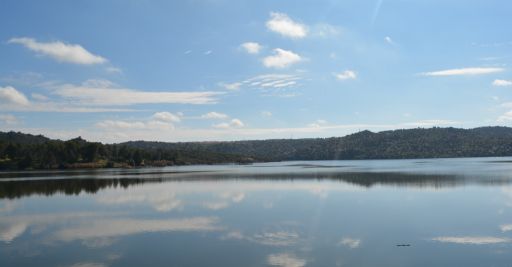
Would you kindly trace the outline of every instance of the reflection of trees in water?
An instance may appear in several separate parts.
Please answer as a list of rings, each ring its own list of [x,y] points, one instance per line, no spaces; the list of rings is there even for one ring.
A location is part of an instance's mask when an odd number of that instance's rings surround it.
[[[133,185],[149,182],[158,182],[162,180],[158,179],[96,179],[92,178],[88,179],[66,179],[44,180],[34,180],[10,181],[0,182],[0,198],[19,198],[34,195],[41,195],[50,196],[56,194],[77,195],[83,192],[90,193],[95,193],[102,189],[115,188],[127,188]]]
[[[512,180],[506,176],[473,176],[438,174],[422,174],[383,172],[378,173],[372,172],[319,172],[297,173],[247,173],[243,174],[223,173],[174,173],[156,172],[152,173],[139,174],[140,178],[104,178],[100,179],[90,178],[73,178],[38,180],[13,180],[0,182],[0,198],[19,198],[34,195],[44,195],[49,196],[55,194],[77,195],[83,192],[93,194],[103,189],[116,188],[125,188],[146,183],[215,181],[220,182],[231,180],[285,181],[302,180],[323,180],[338,181],[368,188],[378,185],[402,187],[431,188],[455,187],[470,184],[488,185],[489,186],[510,184]],[[133,172],[129,175],[137,176]]]
[[[434,188],[450,187],[454,187],[458,185],[462,185],[467,182],[464,178],[453,175],[438,175],[416,174],[392,173],[351,173],[349,174],[345,174],[336,178],[352,184],[369,188],[376,185],[382,185],[404,187]]]

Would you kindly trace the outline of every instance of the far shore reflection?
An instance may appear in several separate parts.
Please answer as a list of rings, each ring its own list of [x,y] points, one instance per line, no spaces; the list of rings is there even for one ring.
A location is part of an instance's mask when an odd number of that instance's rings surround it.
[[[142,184],[208,181],[243,180],[328,180],[368,188],[379,185],[384,186],[428,188],[439,188],[463,186],[473,184],[492,186],[507,185],[512,183],[512,164],[508,164],[508,160],[488,160],[483,162],[488,165],[501,166],[506,167],[496,172],[479,173],[476,169],[472,171],[467,169],[468,159],[454,159],[448,167],[446,163],[450,163],[450,159],[444,160],[433,159],[420,161],[363,161],[351,162],[359,166],[348,165],[344,162],[296,163],[279,163],[238,166],[233,165],[195,166],[178,167],[174,169],[164,168],[86,170],[36,172],[0,173],[0,199],[7,199],[20,198],[33,195],[41,195],[50,196],[54,194],[77,195],[83,193],[94,194],[101,190],[111,188],[126,188]],[[411,166],[420,166],[421,169],[411,169]],[[376,162],[381,165],[374,166]]]

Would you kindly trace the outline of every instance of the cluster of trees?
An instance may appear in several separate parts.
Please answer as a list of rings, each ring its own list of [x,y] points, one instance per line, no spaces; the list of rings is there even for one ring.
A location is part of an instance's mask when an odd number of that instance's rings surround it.
[[[224,154],[201,150],[188,150],[157,148],[151,149],[139,148],[121,144],[114,144],[110,145],[86,141],[80,137],[66,141],[56,140],[51,140],[42,136],[37,136],[20,133],[8,132],[10,133],[0,133],[0,170],[50,169],[121,167],[132,167],[148,165],[161,166],[173,165],[206,164],[233,162],[246,162],[252,159],[235,155]]]
[[[147,142],[141,141],[124,143],[129,146],[140,148],[159,148],[190,150],[205,150],[220,153],[226,153],[250,156],[265,161],[304,160],[372,159],[388,159],[464,157],[512,156],[512,128],[504,127],[485,127],[470,129],[444,128],[435,127],[427,129],[421,128],[378,132],[364,131],[342,137],[306,139],[292,139],[222,142],[200,142],[178,143]]]
[[[68,141],[52,140],[44,137],[12,132],[0,134],[0,169],[32,169],[121,167],[150,165],[154,166],[196,164],[235,163],[244,163],[256,161],[363,159],[390,159],[458,157],[512,156],[512,128],[504,127],[484,127],[472,129],[436,128],[426,129],[419,128],[415,129],[376,132],[364,131],[343,137],[307,139],[284,139],[224,142],[196,142],[174,143],[135,141],[109,145],[93,142],[87,142],[79,137]]]

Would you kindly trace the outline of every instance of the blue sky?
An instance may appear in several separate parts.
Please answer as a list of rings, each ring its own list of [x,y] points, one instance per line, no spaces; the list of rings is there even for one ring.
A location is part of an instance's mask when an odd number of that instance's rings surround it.
[[[260,1],[197,0],[183,1],[43,1],[3,0],[0,5],[0,129],[42,134],[55,138],[66,139],[81,136],[87,139],[108,142],[132,140],[187,141],[208,140],[233,140],[340,136],[365,129],[376,131],[392,129],[439,126],[472,127],[491,125],[512,126],[512,73],[509,68],[512,58],[512,2],[485,0],[442,0]]]

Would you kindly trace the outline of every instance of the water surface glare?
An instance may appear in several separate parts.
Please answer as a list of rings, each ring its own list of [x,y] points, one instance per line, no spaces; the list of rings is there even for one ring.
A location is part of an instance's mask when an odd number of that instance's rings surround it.
[[[0,174],[0,266],[224,266],[277,266],[290,267],[313,266],[509,266],[512,261],[512,158],[469,158],[460,159],[281,162],[246,165],[229,165],[78,171],[12,172]]]

